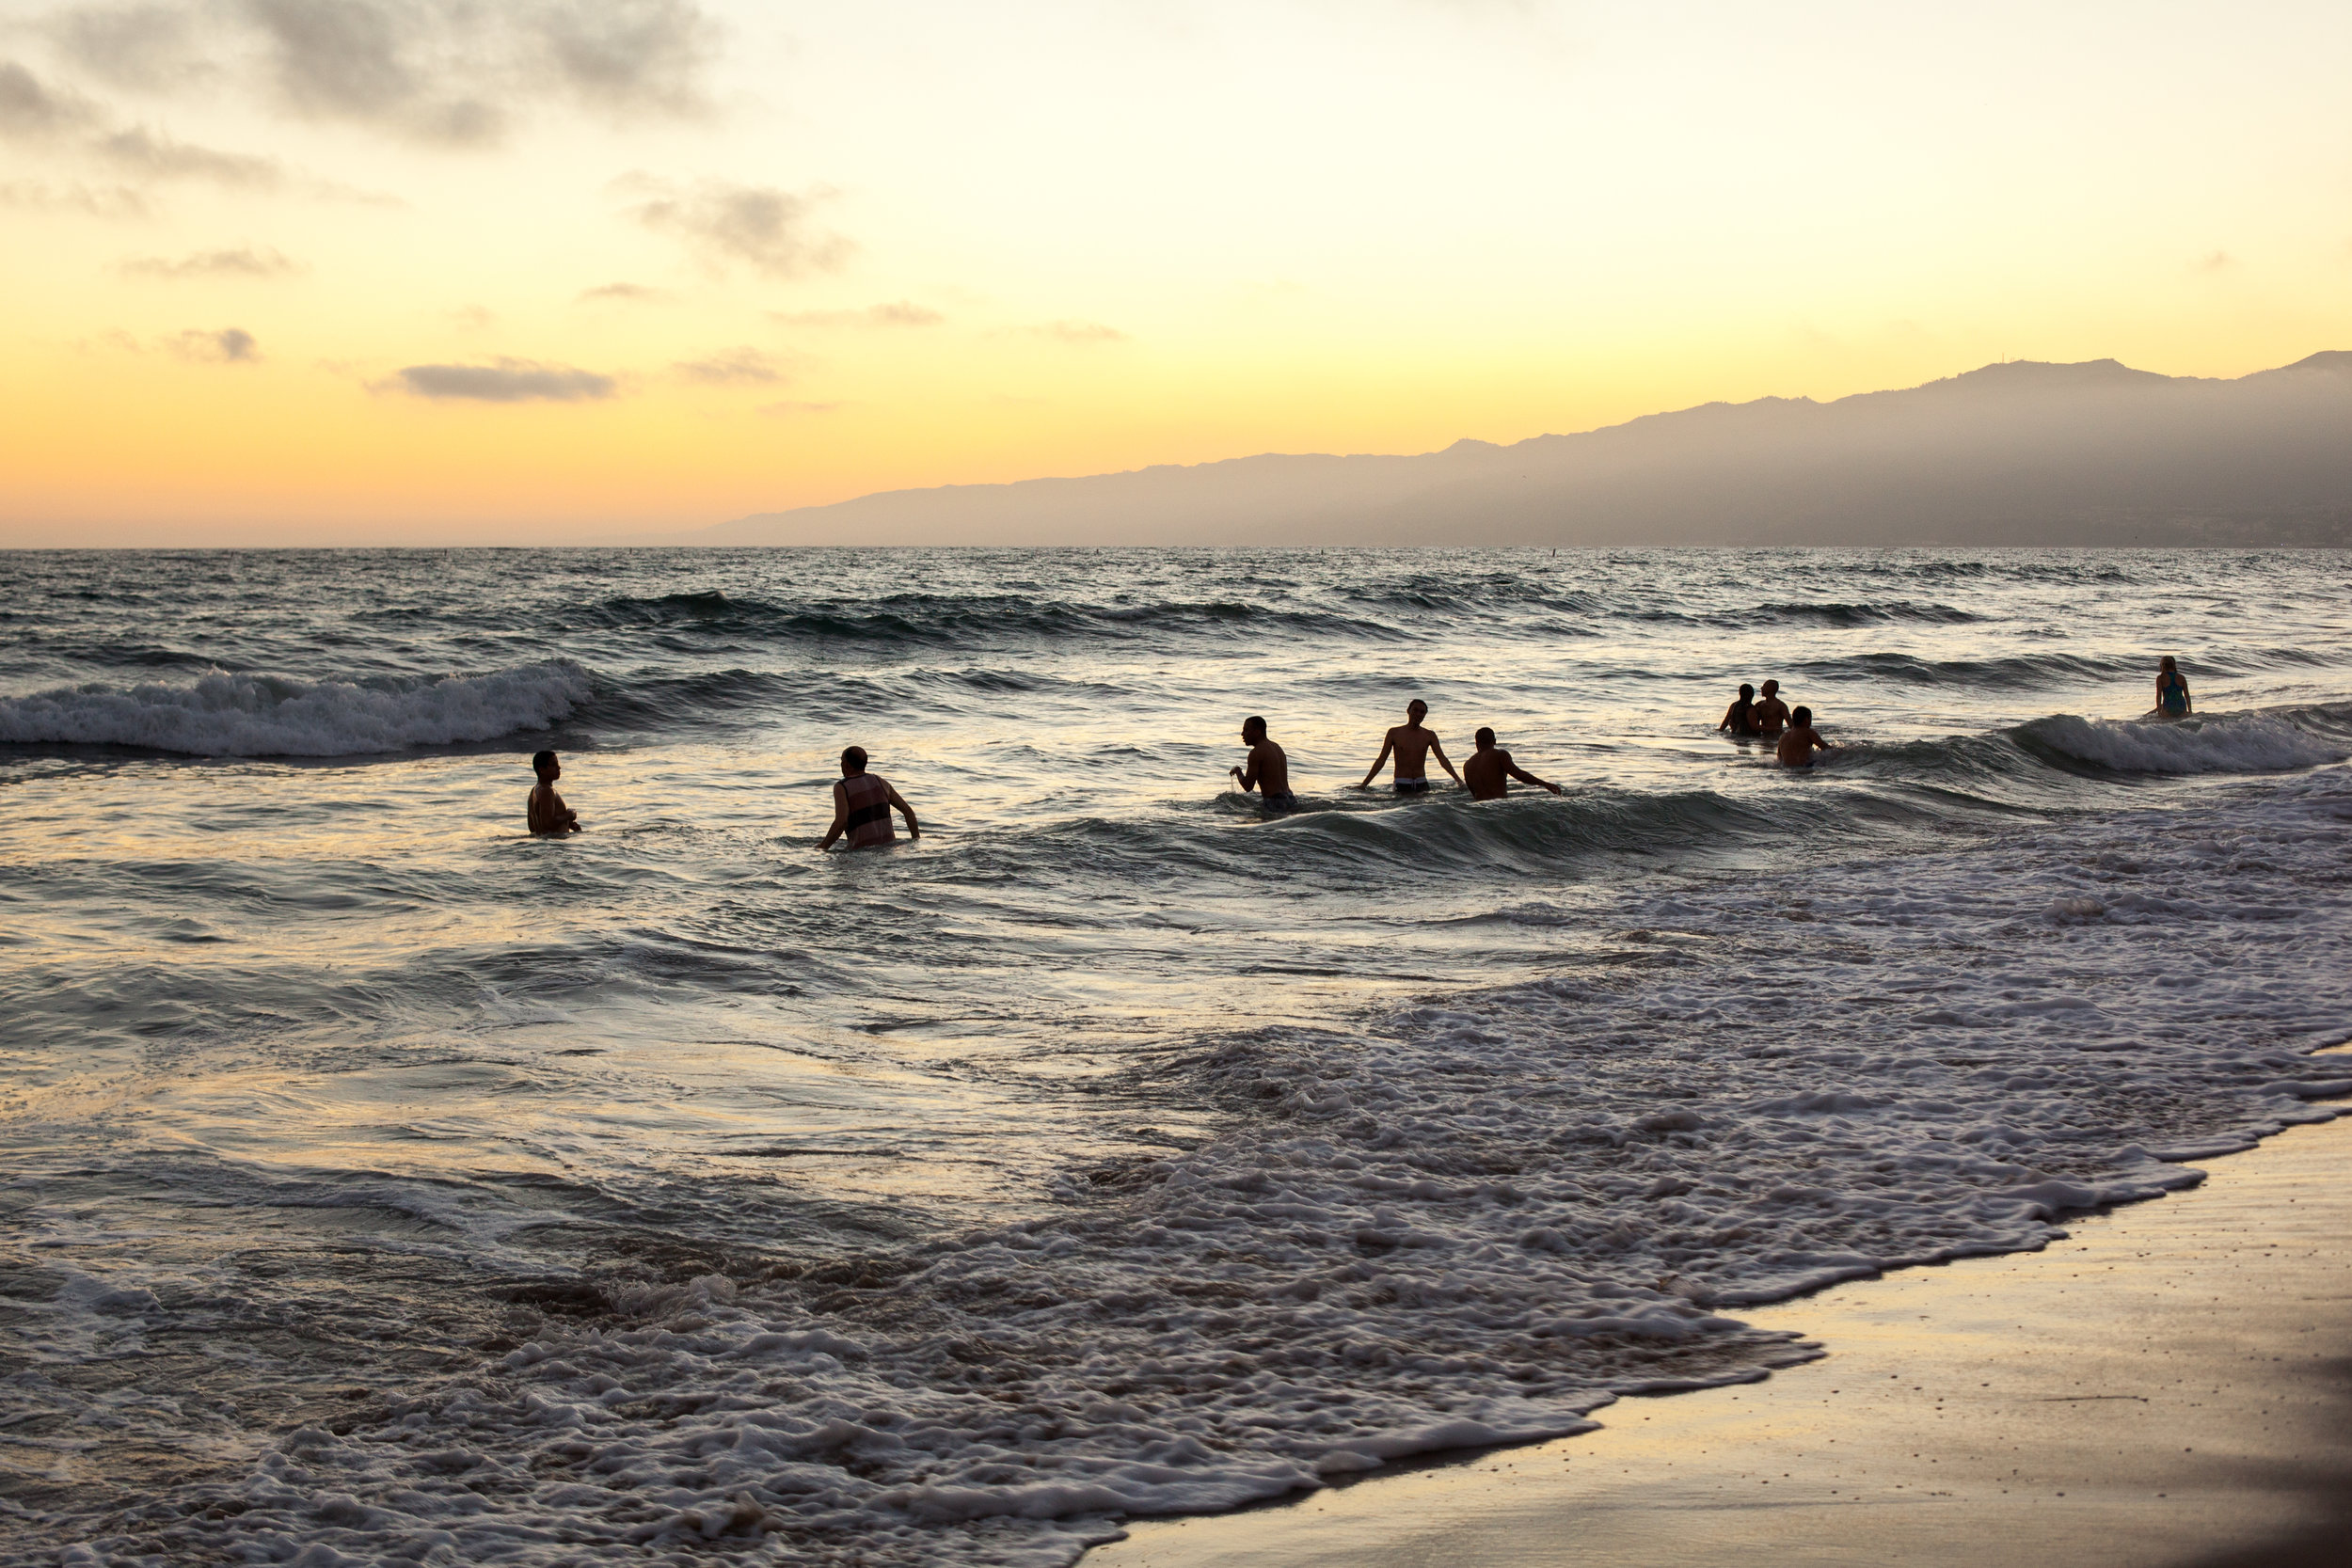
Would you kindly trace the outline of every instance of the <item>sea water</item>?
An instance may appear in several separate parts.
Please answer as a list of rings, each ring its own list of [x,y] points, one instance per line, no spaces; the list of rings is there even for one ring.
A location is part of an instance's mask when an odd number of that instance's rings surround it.
[[[1753,1377],[1813,1352],[1740,1323],[1741,1307],[1904,1264],[2042,1244],[2068,1212],[2194,1183],[2192,1161],[2330,1111],[2352,1006],[2352,563],[2342,553],[634,550],[0,555],[1,1551],[8,1561],[1066,1563],[1124,1516],[1219,1509],[1328,1482],[1404,1456],[1576,1431],[1615,1394]],[[1354,790],[1414,696],[1457,765],[1481,724],[1562,795]],[[918,812],[924,836],[882,853],[818,855],[840,748],[856,743]],[[1837,748],[1809,773],[1713,730],[1737,684],[1774,676]],[[1301,809],[1268,817],[1227,779],[1253,712],[1287,749]],[[530,752],[550,746],[586,832],[559,842],[523,834]],[[2192,721],[2144,722],[2164,653],[2195,691]]]

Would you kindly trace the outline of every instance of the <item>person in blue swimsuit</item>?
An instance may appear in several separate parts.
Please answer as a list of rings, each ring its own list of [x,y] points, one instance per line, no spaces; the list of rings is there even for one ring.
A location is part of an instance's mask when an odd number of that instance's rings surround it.
[[[2187,717],[2192,711],[2190,694],[2185,677],[2178,672],[2173,656],[2163,656],[2160,660],[2159,673],[2156,678],[2156,698],[2158,710],[2167,718]]]

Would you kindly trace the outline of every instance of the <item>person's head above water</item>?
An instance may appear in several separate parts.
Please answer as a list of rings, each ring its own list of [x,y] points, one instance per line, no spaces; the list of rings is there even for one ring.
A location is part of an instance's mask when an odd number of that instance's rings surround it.
[[[1492,748],[1496,743],[1495,732],[1489,727],[1481,727],[1475,732],[1474,740],[1479,749]]]
[[[1743,683],[1739,687],[1738,691],[1739,698],[1743,701],[1752,701],[1756,694],[1755,688],[1750,684]]]
[[[2176,671],[2175,658],[2171,656],[2164,656],[2160,658],[2159,667],[2160,671],[2170,673]]]
[[[866,770],[868,758],[863,748],[854,745],[845,749],[840,757],[841,768],[845,776],[862,773]]]
[[[1429,712],[1428,705],[1422,700],[1416,698],[1408,704],[1407,711],[1408,721],[1417,723]]]
[[[1767,679],[1762,685],[1762,692],[1767,697],[1771,697],[1778,691],[1779,684],[1776,679]],[[1747,689],[1743,687],[1742,691],[1744,695]]]
[[[1244,739],[1252,742],[1266,736],[1267,722],[1263,717],[1253,715],[1244,720],[1241,732]]]
[[[1812,711],[1809,706],[1800,705],[1793,709],[1791,716],[1793,722],[1799,726],[1806,726],[1812,722]]]
[[[560,776],[561,770],[556,752],[552,750],[542,750],[532,755],[532,764],[534,772],[544,781],[550,781]]]

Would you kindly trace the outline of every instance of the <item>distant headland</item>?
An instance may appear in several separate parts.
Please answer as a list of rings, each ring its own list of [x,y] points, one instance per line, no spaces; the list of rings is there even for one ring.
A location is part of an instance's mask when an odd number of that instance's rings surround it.
[[[1707,404],[1580,434],[1541,436],[1505,447],[1470,439],[1421,455],[1271,454],[1092,476],[882,492],[837,503],[747,516],[670,541],[693,545],[1874,546],[2344,546],[2352,543],[2352,353],[2330,352],[2234,380],[2161,376],[2106,359],[2078,363],[2005,362],[1911,388],[1854,395],[1823,404],[1802,398]]]

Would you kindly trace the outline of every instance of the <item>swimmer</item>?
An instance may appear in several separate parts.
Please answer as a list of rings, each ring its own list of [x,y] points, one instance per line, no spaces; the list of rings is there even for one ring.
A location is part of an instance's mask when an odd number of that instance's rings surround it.
[[[1790,726],[1778,741],[1775,756],[1784,767],[1807,768],[1813,765],[1812,751],[1832,749],[1832,744],[1820,736],[1813,727],[1813,716],[1809,706],[1800,705],[1793,710]]]
[[[843,779],[834,784],[834,819],[817,847],[823,852],[847,832],[850,849],[878,847],[895,842],[890,814],[893,807],[906,818],[909,839],[919,839],[920,832],[915,814],[886,781],[866,771],[867,756],[862,747],[850,746],[842,752],[840,762]]]
[[[1718,727],[1719,731],[1726,731],[1739,736],[1751,736],[1756,733],[1755,689],[1754,686],[1744,683],[1740,686],[1738,698],[1730,705]]]
[[[1778,697],[1779,682],[1769,678],[1762,685],[1761,695],[1753,708],[1752,716],[1756,733],[1769,736],[1779,735],[1790,719],[1790,708]]]
[[[543,749],[532,756],[532,764],[538,781],[527,798],[527,823],[530,833],[542,836],[559,836],[582,831],[577,812],[568,808],[553,787],[562,771],[555,751]]]
[[[2173,656],[2163,656],[2160,660],[2159,673],[2156,678],[2156,698],[2158,711],[2167,718],[2187,717],[2193,710],[2189,691],[2184,676],[2178,672]]]
[[[1295,805],[1296,800],[1288,784],[1286,753],[1268,735],[1266,720],[1254,715],[1245,720],[1241,733],[1243,741],[1250,747],[1247,768],[1237,766],[1229,770],[1245,794],[1256,788],[1267,808],[1282,808]]]
[[[1393,786],[1397,794],[1423,793],[1431,786],[1425,775],[1425,757],[1433,752],[1449,777],[1459,783],[1461,778],[1444,753],[1437,735],[1421,723],[1429,706],[1417,698],[1408,705],[1406,724],[1389,729],[1378,757],[1357,788],[1367,788],[1393,752],[1395,760]]]
[[[1559,796],[1561,787],[1536,777],[1517,767],[1510,752],[1499,748],[1493,729],[1483,727],[1475,732],[1475,752],[1463,764],[1462,778],[1476,800],[1502,799],[1509,795],[1508,780],[1514,778]]]

